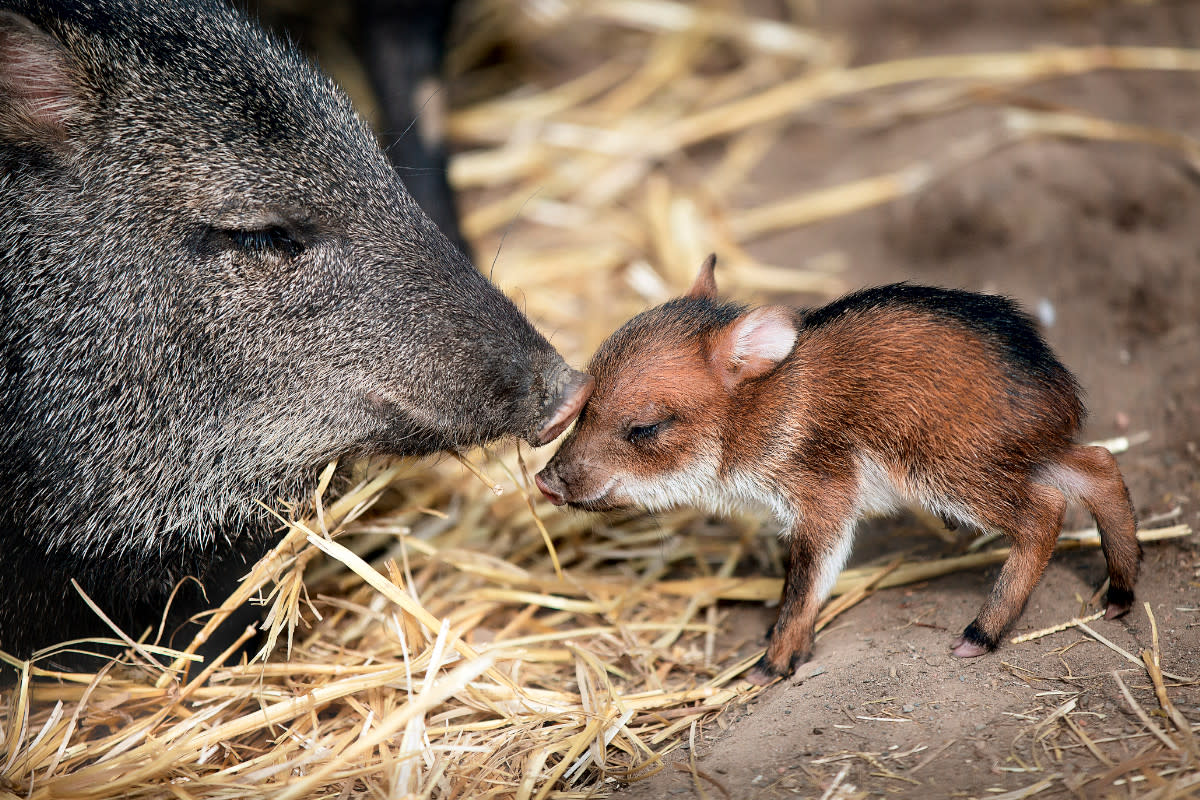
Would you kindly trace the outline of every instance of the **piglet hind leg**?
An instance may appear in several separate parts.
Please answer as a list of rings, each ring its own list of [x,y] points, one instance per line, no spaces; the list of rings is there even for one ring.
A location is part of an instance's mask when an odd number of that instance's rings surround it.
[[[828,595],[849,553],[854,521],[848,513],[832,517],[828,506],[821,510],[823,519],[813,519],[797,524],[791,534],[789,562],[778,618],[771,630],[766,653],[745,676],[754,685],[765,685],[778,678],[790,676],[811,654],[815,625],[820,607]]]
[[[1052,554],[1061,528],[1067,500],[1059,489],[1036,483],[1029,483],[1020,502],[1008,508],[1015,510],[1010,519],[1002,519],[994,507],[989,514],[980,514],[986,521],[1007,533],[1012,541],[1011,551],[1001,570],[999,577],[987,601],[975,619],[953,645],[952,651],[955,656],[964,658],[980,656],[996,648],[1004,632],[1020,614],[1041,577]]]
[[[1095,519],[1108,569],[1109,587],[1106,599],[1106,619],[1114,619],[1128,612],[1134,602],[1134,587],[1139,573],[1142,549],[1137,537],[1133,509],[1127,488],[1114,457],[1106,448],[1094,446],[1074,446],[1057,463],[1058,478],[1069,486]]]

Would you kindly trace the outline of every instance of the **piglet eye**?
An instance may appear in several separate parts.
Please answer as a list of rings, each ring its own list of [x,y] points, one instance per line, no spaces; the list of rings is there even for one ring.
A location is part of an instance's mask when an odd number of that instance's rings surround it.
[[[655,438],[660,432],[663,427],[667,424],[668,420],[664,420],[648,425],[637,425],[630,427],[626,435],[626,440],[632,444],[638,444],[645,443]]]

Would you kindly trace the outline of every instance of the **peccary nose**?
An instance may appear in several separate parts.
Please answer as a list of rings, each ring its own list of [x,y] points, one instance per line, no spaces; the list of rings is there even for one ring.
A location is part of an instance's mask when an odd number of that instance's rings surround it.
[[[559,396],[559,405],[549,416],[547,421],[529,440],[533,446],[542,446],[552,441],[560,435],[578,415],[589,398],[594,388],[594,379],[582,372],[571,370]]]
[[[549,501],[557,506],[564,505],[565,501],[563,494],[552,485],[557,479],[552,475],[547,475],[548,470],[543,470],[535,475],[535,483]]]

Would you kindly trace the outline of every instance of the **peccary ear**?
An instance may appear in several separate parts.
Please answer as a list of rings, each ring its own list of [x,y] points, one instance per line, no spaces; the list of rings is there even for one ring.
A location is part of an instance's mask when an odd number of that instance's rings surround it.
[[[70,67],[70,55],[58,41],[24,17],[10,12],[0,11],[0,139],[19,143],[55,147],[66,142],[68,124],[80,114],[78,74]]]
[[[767,306],[755,309],[742,316],[720,334],[711,352],[710,360],[729,390],[744,381],[764,375],[773,369],[791,353],[798,334],[792,309],[781,306]]]
[[[716,261],[715,253],[709,255],[704,261],[694,282],[685,297],[693,299],[715,299],[717,292],[714,273]]]

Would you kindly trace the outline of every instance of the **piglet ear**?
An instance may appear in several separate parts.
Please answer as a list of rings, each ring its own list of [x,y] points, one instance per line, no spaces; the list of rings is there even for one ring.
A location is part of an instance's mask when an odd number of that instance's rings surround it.
[[[754,309],[741,317],[721,333],[712,351],[711,360],[727,387],[731,389],[741,382],[765,375],[773,369],[791,353],[798,334],[794,313],[790,308],[779,306],[768,306]]]
[[[81,114],[78,75],[71,67],[71,56],[58,41],[21,15],[0,10],[0,140],[29,145],[56,146],[66,142],[68,125]]]
[[[717,290],[714,273],[716,261],[715,253],[709,255],[705,260],[692,286],[684,297],[692,299],[716,299]]]

